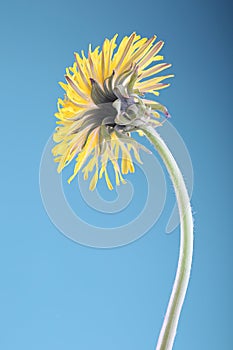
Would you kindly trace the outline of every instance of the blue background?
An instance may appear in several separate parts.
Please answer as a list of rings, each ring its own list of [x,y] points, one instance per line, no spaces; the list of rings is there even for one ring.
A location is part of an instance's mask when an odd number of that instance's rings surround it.
[[[44,146],[55,125],[56,99],[63,94],[57,83],[63,76],[65,67],[73,63],[73,52],[86,48],[90,41],[94,46],[102,43],[103,39],[118,31],[120,38],[135,31],[145,36],[151,36],[155,33],[166,42],[163,52],[167,62],[173,63],[173,71],[176,75],[171,87],[162,93],[160,100],[168,106],[173,117],[172,122],[182,136],[191,154],[195,175],[194,192],[192,203],[195,219],[195,249],[192,276],[179,327],[174,349],[231,349],[232,279],[232,234],[231,230],[232,180],[231,152],[232,142],[232,26],[231,21],[232,9],[229,1],[146,1],[98,1],[93,3],[77,1],[21,1],[2,2],[0,23],[1,43],[1,234],[0,262],[1,278],[0,348],[6,350],[20,349],[29,350],[74,349],[129,350],[154,349],[174,277],[179,245],[179,229],[169,236],[164,233],[174,198],[173,190],[169,191],[166,207],[158,223],[139,240],[125,247],[107,250],[95,249],[78,245],[61,234],[50,221],[42,205],[38,182],[39,163]],[[142,181],[135,175],[135,182]]]

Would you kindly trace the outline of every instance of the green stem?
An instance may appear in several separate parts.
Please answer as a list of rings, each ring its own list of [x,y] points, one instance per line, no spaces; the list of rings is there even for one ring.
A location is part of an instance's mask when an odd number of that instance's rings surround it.
[[[175,160],[170,151],[158,133],[151,126],[143,126],[141,129],[154,146],[161,157],[171,178],[175,191],[179,210],[180,222],[180,248],[178,265],[175,279],[171,295],[162,328],[161,329],[157,345],[156,350],[171,350],[173,346],[174,341],[178,324],[179,318],[187,289],[189,280],[192,261],[193,245],[193,221],[189,198],[185,184],[180,170]]]

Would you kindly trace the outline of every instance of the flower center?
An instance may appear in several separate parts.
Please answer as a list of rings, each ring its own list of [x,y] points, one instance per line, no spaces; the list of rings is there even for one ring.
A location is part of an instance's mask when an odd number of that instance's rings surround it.
[[[98,82],[91,78],[90,79],[92,85],[91,96],[93,101],[98,108],[98,115],[102,115],[101,121],[101,125],[104,125],[108,131],[117,130],[115,131],[127,132],[135,130],[147,121],[151,115],[151,108],[145,105],[134,88],[134,84],[138,76],[137,67],[134,67],[118,76],[114,81],[115,72],[113,71],[112,75],[105,80],[102,88]]]

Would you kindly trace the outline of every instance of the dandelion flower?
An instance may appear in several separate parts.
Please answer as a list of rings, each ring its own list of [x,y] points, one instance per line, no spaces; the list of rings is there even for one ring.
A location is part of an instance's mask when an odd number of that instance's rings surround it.
[[[147,149],[131,137],[131,132],[138,131],[141,125],[146,124],[155,127],[161,125],[160,119],[161,115],[169,116],[167,109],[159,103],[151,100],[145,99],[144,94],[149,93],[159,96],[159,91],[169,86],[164,80],[174,75],[157,75],[172,65],[160,62],[164,59],[159,53],[164,43],[156,40],[156,35],[149,39],[141,37],[133,32],[129,37],[125,36],[117,48],[116,42],[117,34],[111,40],[105,39],[101,51],[99,47],[93,49],[89,46],[88,55],[75,53],[75,61],[72,67],[66,69],[66,83],[59,83],[65,91],[64,99],[59,98],[58,103],[57,122],[58,126],[54,135],[54,140],[57,144],[52,150],[60,172],[76,157],[76,162],[73,174],[67,182],[71,181],[82,168],[84,179],[88,179],[90,173],[94,173],[90,182],[90,189],[93,190],[96,186],[98,179],[104,175],[108,188],[112,190],[113,186],[108,174],[107,167],[108,161],[112,164],[115,174],[115,184],[126,183],[122,175],[134,172],[132,154],[141,163],[139,149]],[[117,164],[120,156],[122,164]],[[140,135],[144,134],[140,131]]]
[[[76,157],[76,162],[73,174],[68,181],[72,180],[81,169],[84,179],[88,179],[90,173],[94,173],[90,182],[90,190],[95,188],[99,178],[105,177],[108,188],[112,190],[113,186],[108,174],[107,163],[112,164],[115,174],[116,185],[125,182],[123,175],[134,171],[132,155],[140,162],[139,149],[147,149],[130,136],[134,131],[147,137],[154,146],[164,163],[173,183],[178,204],[180,220],[180,251],[177,271],[169,303],[157,345],[156,350],[172,350],[180,314],[188,285],[191,267],[193,247],[193,222],[188,193],[180,170],[172,154],[156,130],[158,126],[162,125],[161,116],[169,117],[166,107],[159,103],[144,97],[148,93],[158,96],[160,90],[168,87],[169,83],[163,81],[173,76],[171,74],[163,75],[156,75],[172,65],[162,62],[163,58],[159,53],[163,45],[162,41],[156,42],[155,36],[150,39],[142,38],[134,33],[128,37],[124,37],[117,49],[116,40],[117,34],[111,40],[105,39],[101,51],[98,47],[93,50],[90,45],[87,58],[83,51],[80,57],[76,52],[74,65],[66,70],[66,83],[60,83],[65,91],[64,99],[58,99],[57,125],[54,140],[57,144],[53,149],[53,154],[58,165],[58,173]],[[121,164],[117,163],[121,157]]]

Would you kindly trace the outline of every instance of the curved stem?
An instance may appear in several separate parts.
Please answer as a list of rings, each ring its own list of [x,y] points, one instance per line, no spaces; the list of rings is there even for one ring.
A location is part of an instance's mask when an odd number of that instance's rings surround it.
[[[170,151],[158,133],[151,126],[143,126],[141,129],[154,146],[161,157],[171,178],[174,187],[179,209],[180,223],[180,248],[178,265],[175,279],[171,295],[162,328],[161,329],[157,345],[156,350],[171,350],[173,346],[174,341],[178,324],[179,318],[187,289],[189,280],[192,261],[193,245],[193,222],[188,193],[180,170],[175,160]]]

